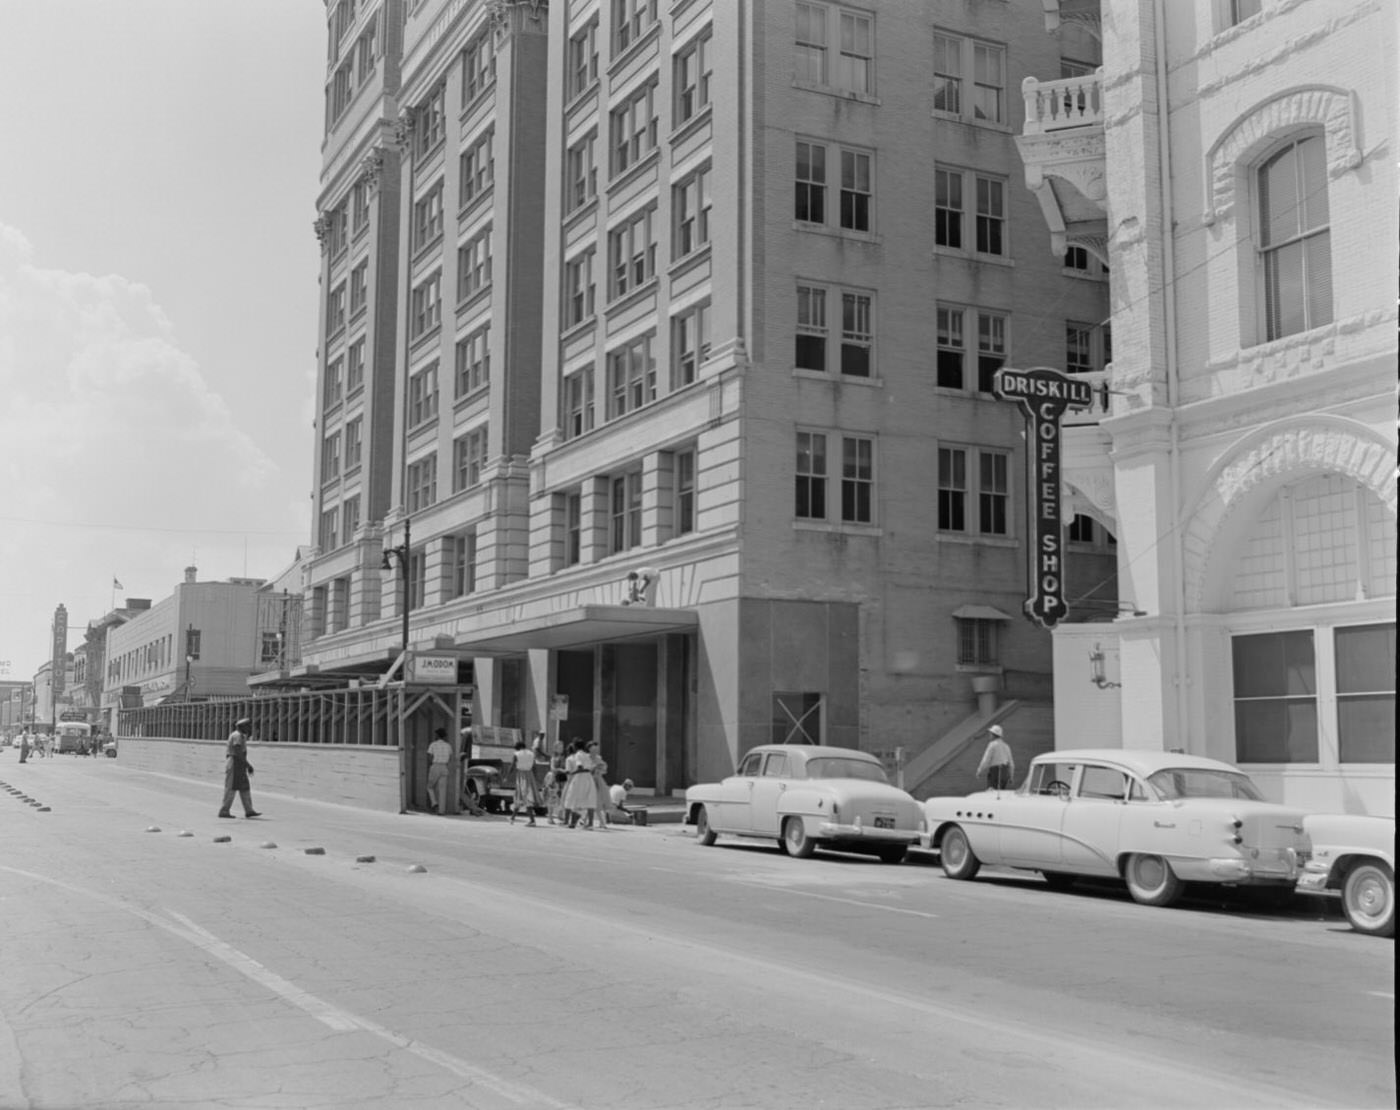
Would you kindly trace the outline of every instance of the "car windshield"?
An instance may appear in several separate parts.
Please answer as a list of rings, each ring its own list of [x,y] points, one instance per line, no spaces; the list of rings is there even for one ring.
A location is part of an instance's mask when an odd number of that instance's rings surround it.
[[[1189,768],[1172,768],[1160,771],[1150,776],[1148,781],[1162,798],[1169,800],[1188,798],[1231,798],[1264,801],[1264,797],[1252,781],[1243,773],[1209,769]]]
[[[812,779],[857,779],[888,784],[888,778],[883,767],[876,763],[845,757],[819,757],[807,759],[807,778]]]

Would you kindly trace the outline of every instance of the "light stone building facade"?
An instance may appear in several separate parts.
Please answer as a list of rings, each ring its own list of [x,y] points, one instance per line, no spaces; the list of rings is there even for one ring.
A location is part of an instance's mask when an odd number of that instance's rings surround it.
[[[1079,243],[1052,248],[1017,153],[1026,75],[1094,72],[1100,61],[1095,38],[1073,25],[1049,35],[1039,3],[865,4],[683,0],[558,0],[554,2],[342,1],[328,5],[332,52],[322,214],[354,201],[354,168],[397,127],[403,147],[384,148],[370,238],[329,246],[323,280],[331,296],[364,257],[372,260],[364,323],[323,320],[317,517],[333,524],[355,489],[363,507],[354,530],[322,528],[307,574],[309,636],[301,676],[373,673],[397,654],[406,596],[410,644],[472,660],[476,722],[600,738],[613,776],[665,791],[728,773],[743,750],[776,737],[906,752],[921,781],[933,784],[974,736],[993,710],[1031,741],[1050,747],[1051,638],[1018,615],[1026,592],[1026,461],[1020,414],[990,394],[997,367],[1045,365],[1094,375],[1109,355],[1107,272]],[[360,331],[396,337],[357,401],[335,390],[332,366]],[[385,55],[362,92],[334,101],[348,46],[375,20]],[[1113,547],[1085,521],[1078,538],[1082,592],[1115,578]],[[374,424],[352,475],[341,447],[324,446],[357,407]],[[406,542],[407,584],[383,553]]]
[[[1071,18],[1102,35],[1103,69],[1083,80],[1028,82],[1022,146],[1027,182],[1040,196],[1052,237],[1086,244],[1112,266],[1112,413],[1096,425],[1067,430],[1066,479],[1079,507],[1117,534],[1118,586],[1127,611],[1112,626],[1064,626],[1055,633],[1056,735],[1061,747],[1088,743],[1178,749],[1242,764],[1273,799],[1322,811],[1394,814],[1396,509],[1396,8],[1383,2],[1114,0],[1098,10],[1048,3],[1047,24]]]

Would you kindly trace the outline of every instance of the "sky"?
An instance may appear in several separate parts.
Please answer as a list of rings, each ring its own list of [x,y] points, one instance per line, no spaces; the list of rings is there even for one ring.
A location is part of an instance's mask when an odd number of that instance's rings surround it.
[[[49,655],[53,610],[67,606],[69,651],[81,643],[84,626],[130,596],[159,602],[195,565],[200,580],[277,576],[309,540],[320,249],[312,232],[320,161],[326,40],[324,3],[317,0],[0,0],[0,678],[29,681]]]

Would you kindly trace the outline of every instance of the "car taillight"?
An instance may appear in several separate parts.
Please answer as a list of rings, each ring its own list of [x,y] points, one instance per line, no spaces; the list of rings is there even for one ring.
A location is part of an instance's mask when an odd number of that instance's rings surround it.
[[[833,819],[839,818],[839,806],[837,802],[833,800],[831,807],[831,815]]]
[[[1236,845],[1242,844],[1243,839],[1240,833],[1243,823],[1241,819],[1234,817],[1227,827],[1232,831],[1230,841]]]

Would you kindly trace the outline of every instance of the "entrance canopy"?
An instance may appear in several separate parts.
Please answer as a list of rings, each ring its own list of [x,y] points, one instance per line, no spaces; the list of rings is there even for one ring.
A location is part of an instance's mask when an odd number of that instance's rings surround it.
[[[599,642],[692,631],[698,627],[698,615],[692,610],[616,605],[584,605],[504,625],[495,630],[484,630],[459,637],[457,648],[483,653],[519,653],[531,649],[556,650],[585,647]]]

